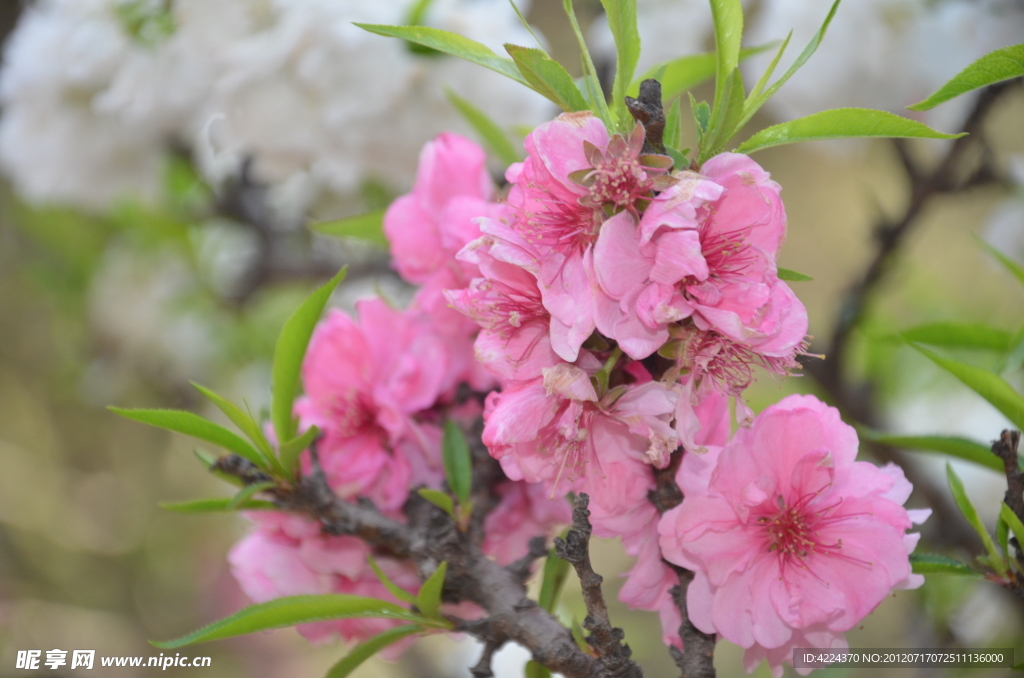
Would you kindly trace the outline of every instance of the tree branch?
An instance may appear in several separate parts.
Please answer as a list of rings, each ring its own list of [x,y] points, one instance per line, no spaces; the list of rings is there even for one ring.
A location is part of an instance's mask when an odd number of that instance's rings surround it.
[[[578,647],[569,631],[553,616],[528,597],[521,573],[514,567],[503,567],[485,555],[472,535],[460,532],[448,515],[413,492],[405,507],[408,524],[404,524],[381,513],[369,500],[361,499],[355,503],[341,500],[328,485],[314,442],[310,447],[312,471],[294,484],[268,490],[278,508],[306,515],[320,522],[327,533],[357,536],[372,546],[396,556],[410,558],[425,579],[444,561],[448,567],[443,594],[444,601],[472,601],[488,612],[487,618],[474,621],[455,620],[457,630],[469,633],[485,643],[485,658],[510,639],[530,650],[535,661],[569,678],[642,678],[638,668],[635,673],[612,672],[609,668],[617,665],[590,656]],[[270,479],[250,463],[232,454],[217,462],[217,470],[234,475],[249,484]],[[474,675],[487,676],[484,663],[477,663]],[[623,648],[625,657],[628,662],[628,648]]]
[[[682,621],[679,628],[679,634],[683,644],[683,651],[671,645],[669,652],[681,672],[681,678],[715,678],[716,673],[713,662],[716,639],[715,634],[706,634],[695,627],[689,618],[686,599],[688,588],[694,577],[694,572],[664,560],[666,565],[670,566],[679,578],[679,584],[671,589],[671,595],[680,612]],[[673,454],[669,464],[666,468],[655,470],[656,486],[649,494],[649,498],[661,515],[682,503],[684,496],[675,479],[684,451],[679,447]]]
[[[991,451],[1003,461],[1008,488],[1005,494],[1005,502],[1020,520],[1024,521],[1024,473],[1021,469],[1018,454],[1018,447],[1021,435],[1019,431],[1003,430],[999,439],[993,442]]]
[[[555,547],[558,557],[572,564],[580,581],[587,614],[582,626],[590,632],[589,642],[597,652],[604,676],[608,678],[642,678],[642,672],[637,664],[630,659],[631,651],[628,645],[623,644],[624,634],[621,628],[612,627],[601,587],[604,578],[593,570],[589,552],[589,545],[592,529],[589,519],[589,496],[585,493],[580,493],[575,500],[573,512],[573,525],[564,539],[555,538]]]

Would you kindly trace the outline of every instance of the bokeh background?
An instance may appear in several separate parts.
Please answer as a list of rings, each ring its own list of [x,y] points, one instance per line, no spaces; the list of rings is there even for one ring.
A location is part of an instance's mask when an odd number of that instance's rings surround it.
[[[473,135],[444,93],[449,87],[519,133],[556,114],[548,103],[491,72],[357,30],[350,22],[419,23],[460,31],[492,46],[533,41],[504,0],[86,0],[4,1],[0,5],[4,49],[0,80],[0,499],[0,675],[13,675],[17,649],[96,649],[99,655],[158,655],[145,641],[175,636],[247,604],[228,570],[225,554],[248,526],[238,515],[184,516],[161,511],[157,502],[227,494],[195,461],[190,441],[119,419],[104,409],[109,404],[204,409],[189,380],[264,408],[272,344],[283,321],[309,288],[347,262],[353,271],[331,304],[344,307],[370,293],[401,301],[409,292],[389,270],[386,250],[371,244],[313,236],[306,224],[379,208],[409,187],[421,144],[444,129]],[[979,237],[1024,263],[1024,87],[1001,94],[982,124],[988,148],[964,161],[994,168],[992,180],[928,200],[853,335],[846,367],[851,382],[869,385],[878,427],[891,432],[957,434],[988,442],[1008,425],[998,411],[891,338],[892,332],[931,320],[978,320],[1015,333],[1024,321],[1024,289],[978,245]],[[750,125],[750,130],[826,108],[854,105],[902,111],[988,50],[1024,41],[1024,3],[1019,0],[846,0],[819,52]],[[845,292],[875,254],[875,229],[904,215],[912,190],[900,152],[889,142],[842,142],[777,148],[756,158],[784,188],[790,230],[780,264],[814,277],[794,287],[808,309],[816,345],[827,345]],[[849,635],[852,647],[1014,647],[1024,660],[1024,606],[986,582],[932,576],[922,590],[896,593]],[[166,675],[319,676],[344,652],[342,646],[312,647],[291,629],[188,649],[188,654],[212,656],[212,669],[168,669]],[[640,67],[711,47],[709,10],[704,0],[638,0],[645,55]],[[374,658],[357,676],[466,677],[479,649],[472,641],[429,637],[393,665]],[[793,58],[828,10],[823,0],[757,0],[749,3],[747,45],[766,44],[794,29]],[[650,676],[675,676],[655,616],[614,606],[611,612]],[[553,55],[577,73],[578,60],[559,1],[535,0],[520,5]],[[958,463],[984,519],[992,526],[1006,482],[991,471]],[[599,63],[609,71],[612,52],[597,0],[575,3]],[[828,395],[808,375],[778,384],[765,376],[751,394],[755,411],[797,390]],[[616,542],[601,542],[596,561],[612,593],[629,563]],[[967,97],[919,118],[943,131],[958,132],[974,102]],[[1021,389],[1021,365],[981,352],[964,359],[995,369]],[[926,170],[948,151],[948,142],[909,143],[904,149]],[[721,676],[743,675],[739,650],[722,642],[715,659]],[[944,460],[912,451],[908,458],[941,490]],[[510,647],[494,663],[502,678],[521,675],[525,655]],[[566,620],[585,615],[575,584],[569,581],[561,611]],[[932,527],[922,547],[968,559]],[[93,675],[151,676],[153,669],[97,669]],[[748,74],[765,67],[761,55],[747,62]],[[693,91],[698,100],[712,97],[706,84]],[[902,669],[892,675],[939,675]]]

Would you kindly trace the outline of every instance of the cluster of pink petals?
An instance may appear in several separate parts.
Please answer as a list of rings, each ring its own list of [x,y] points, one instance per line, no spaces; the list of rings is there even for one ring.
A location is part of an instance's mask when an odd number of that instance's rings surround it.
[[[856,432],[841,421],[838,411],[809,396],[791,396],[763,411],[748,429],[740,429],[726,447],[710,446],[706,455],[686,454],[676,479],[686,497],[680,506],[666,513],[659,524],[661,550],[667,560],[697,572],[686,599],[689,617],[701,631],[718,634],[745,648],[748,672],[766,658],[776,678],[782,675],[782,662],[791,660],[793,647],[846,648],[843,633],[857,624],[894,589],[919,587],[924,578],[912,574],[908,558],[920,536],[905,531],[925,519],[930,511],[907,511],[903,506],[912,489],[898,468],[855,461],[858,445]]]
[[[257,529],[237,543],[230,552],[229,559],[233,574],[248,597],[259,603],[286,596],[339,593],[377,598],[399,603],[376,576],[369,564],[370,548],[357,537],[324,535],[319,523],[293,515],[274,512],[249,512],[249,517],[257,524]],[[401,623],[383,619],[351,619],[325,621],[299,625],[297,630],[313,643],[327,642],[338,637],[353,642],[365,640]],[[420,580],[412,563],[398,561],[382,556],[375,560],[389,578],[401,587],[412,592],[418,591]],[[391,648],[391,656],[397,656],[406,646],[401,645]]]

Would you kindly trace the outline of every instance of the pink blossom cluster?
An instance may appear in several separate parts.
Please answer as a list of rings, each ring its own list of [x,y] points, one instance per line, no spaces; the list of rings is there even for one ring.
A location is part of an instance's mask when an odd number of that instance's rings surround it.
[[[835,411],[811,397],[792,396],[754,416],[741,398],[757,367],[787,375],[806,346],[807,316],[802,304],[779,278],[776,261],[787,227],[779,186],[745,155],[723,153],[699,167],[672,169],[671,158],[646,152],[642,126],[627,136],[612,134],[590,113],[570,113],[539,127],[526,138],[526,160],[507,169],[508,192],[501,199],[488,173],[483,149],[455,134],[442,134],[424,148],[414,189],[391,206],[383,220],[398,274],[419,287],[410,307],[399,312],[378,299],[358,303],[358,319],[332,310],[315,332],[302,370],[306,396],[295,406],[302,424],[323,429],[318,451],[331,487],[346,501],[364,497],[398,520],[412,487],[442,487],[440,440],[443,421],[484,419],[483,441],[506,475],[484,524],[483,550],[505,565],[525,555],[530,537],[548,534],[571,519],[565,493],[587,492],[595,535],[621,538],[627,553],[637,559],[619,595],[628,605],[660,613],[665,643],[679,645],[680,611],[670,592],[680,582],[673,565],[696,572],[687,596],[687,613],[697,627],[745,647],[748,670],[766,658],[777,677],[794,646],[842,647],[843,635],[894,589],[920,585],[907,560],[918,538],[905,532],[926,515],[902,508],[911,488],[899,469],[856,462],[857,437]],[[355,539],[323,535],[315,524],[266,512],[254,517],[258,528],[231,552],[235,575],[255,601],[293,593],[353,592],[390,598],[366,564],[367,547]],[[336,634],[356,640],[390,621],[310,625],[302,631],[314,639]],[[686,499],[662,516],[651,500],[659,472],[673,474]],[[419,583],[409,564],[381,559],[388,574],[412,591]],[[730,397],[743,427],[730,437]],[[487,397],[458,403],[460,386]]]
[[[357,319],[337,310],[329,311],[313,333],[302,369],[305,395],[295,405],[302,429],[316,424],[323,433],[318,445],[319,459],[332,490],[343,500],[369,499],[388,516],[404,521],[403,507],[414,487],[441,488],[444,476],[441,459],[442,428],[447,418],[466,425],[480,415],[480,405],[472,399],[460,404],[456,395],[461,384],[477,391],[489,391],[495,380],[472,358],[476,324],[449,308],[440,290],[467,284],[476,268],[456,260],[453,254],[481,234],[472,218],[482,214],[499,215],[505,208],[489,201],[494,191],[480,147],[456,135],[446,134],[427,145],[421,157],[420,176],[412,193],[396,201],[385,219],[398,271],[411,282],[422,284],[409,308],[396,311],[379,298],[357,302]],[[230,558],[235,576],[248,595],[259,603],[285,594],[352,593],[393,600],[368,566],[369,547],[356,538],[323,535],[318,524],[274,512],[253,512],[256,529],[235,546]],[[562,497],[555,500],[527,484],[506,481],[496,487],[500,500],[485,522],[484,550],[505,565],[525,555],[530,537],[550,534],[571,520],[570,507]],[[362,640],[396,623],[387,620],[322,622],[299,628],[311,640],[327,639],[334,633],[350,641]],[[410,563],[377,558],[385,572],[403,587],[415,592],[420,582]],[[310,459],[304,454],[303,470],[310,471]]]

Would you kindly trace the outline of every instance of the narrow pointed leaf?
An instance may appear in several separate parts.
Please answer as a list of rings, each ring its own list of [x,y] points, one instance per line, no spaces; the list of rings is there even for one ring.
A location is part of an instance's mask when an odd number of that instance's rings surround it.
[[[599,118],[605,123],[606,127],[610,129],[614,127],[612,115],[608,107],[598,78],[596,69],[588,49],[584,35],[581,29],[571,0],[563,0],[563,9],[570,22],[571,27],[578,44],[580,51],[585,88],[580,88],[592,105],[592,109]]]
[[[861,436],[869,440],[897,447],[913,450],[942,453],[977,464],[1001,473],[1004,469],[1002,461],[984,444],[964,438],[955,436],[922,436],[888,435],[862,427],[859,431]]]
[[[711,113],[709,105],[704,101],[697,103],[691,93],[689,96],[691,107],[699,138],[702,143],[710,122]]]
[[[777,270],[777,276],[779,280],[795,282],[812,281],[814,277],[786,268],[779,267]]]
[[[325,678],[346,678],[368,659],[390,645],[406,637],[423,631],[421,627],[413,625],[392,628],[357,645],[343,658],[331,668]]]
[[[436,615],[441,605],[441,598],[447,567],[447,562],[442,562],[437,569],[422,585],[416,599],[416,605],[422,614],[428,617],[432,617]]]
[[[980,573],[972,569],[969,565],[958,560],[937,554],[923,553],[912,553],[909,557],[913,572],[919,574],[947,574],[960,576],[981,577]]]
[[[383,571],[372,556],[368,556],[368,561],[373,571],[377,577],[393,596],[401,601],[412,604],[416,602],[416,596],[395,584]]]
[[[662,85],[663,100],[667,101],[704,83],[715,75],[717,60],[715,52],[689,55],[660,63],[649,69],[632,83],[626,94],[635,97],[639,91],[639,86],[642,81],[649,78],[657,79]],[[739,62],[773,47],[778,43],[773,42],[765,45],[741,49],[739,57]]]
[[[1024,429],[1024,398],[1014,390],[1012,386],[996,374],[980,368],[944,357],[918,344],[910,342],[911,346],[957,378],[963,383],[981,396],[1000,411],[1019,429]]]
[[[927,110],[970,91],[1013,78],[1024,76],[1024,43],[996,50],[980,58],[968,66],[926,99],[907,108],[917,111]]]
[[[715,73],[716,81],[714,108],[718,109],[728,97],[728,79],[738,66],[743,27],[743,10],[740,0],[711,0],[711,7],[714,26],[716,65]]]
[[[362,214],[330,221],[318,222],[310,224],[309,229],[327,236],[354,238],[384,248],[388,247],[389,243],[384,233],[383,226],[383,218],[386,210],[381,209]]]
[[[843,108],[824,111],[763,129],[745,141],[737,148],[738,152],[748,154],[771,147],[793,143],[831,139],[856,138],[918,138],[951,139],[961,137],[965,134],[945,134],[932,129],[922,123],[895,115],[886,111],[854,108]]]
[[[461,505],[468,503],[470,497],[472,481],[472,463],[470,451],[463,432],[455,422],[450,420],[445,423],[442,445],[442,456],[446,479],[450,489]]]
[[[946,468],[949,485],[955,501],[961,512],[982,540],[990,562],[995,569],[1005,573],[1006,566],[1005,562],[967,495],[963,483],[950,464],[948,462]]]
[[[389,37],[395,37],[464,59],[495,71],[527,86],[527,82],[511,60],[499,56],[486,46],[463,36],[439,29],[422,26],[396,26],[355,23],[355,25],[370,32]]]
[[[977,238],[984,249],[990,253],[994,257],[1022,284],[1024,284],[1024,265],[1009,257],[999,250],[984,240]]]
[[[641,41],[637,26],[637,15],[636,0],[601,0],[616,47],[617,56],[615,73],[613,83],[612,97],[621,131],[627,131],[627,123],[631,122],[631,118],[625,106],[625,97],[638,63],[641,47]]]
[[[727,78],[722,99],[717,99],[713,110],[708,132],[701,146],[698,162],[701,164],[721,150],[728,143],[738,130],[738,125],[742,116],[745,96],[742,75],[739,68],[735,68]]]
[[[570,566],[568,562],[557,557],[555,550],[552,547],[545,561],[541,589],[538,599],[538,604],[549,613],[554,613],[563,587],[567,577]]]
[[[280,446],[280,458],[282,466],[289,477],[294,476],[297,470],[300,456],[320,434],[320,429],[315,426],[310,426],[303,434]]]
[[[792,29],[784,41],[781,44],[775,56],[767,68],[758,80],[748,96],[752,100],[756,100],[764,89],[774,72],[780,60],[788,46],[792,37]]]
[[[226,512],[241,510],[273,510],[277,508],[272,502],[266,501],[249,499],[232,505],[234,497],[226,497],[222,498],[215,498],[195,500],[182,502],[161,502],[158,506],[169,511],[185,514],[196,514]]]
[[[911,341],[952,348],[983,349],[1004,352],[1010,349],[1012,336],[1008,331],[992,327],[984,323],[974,322],[940,321],[926,324],[902,331],[902,336]]]
[[[246,435],[263,455],[268,459],[273,456],[273,450],[263,431],[257,422],[246,412],[230,401],[211,390],[195,382],[190,382],[192,386],[218,407],[229,419],[234,425]]]
[[[666,148],[675,150],[680,148],[682,132],[681,127],[681,106],[680,99],[677,98],[672,101],[666,114],[665,127],[663,141]]]
[[[276,483],[267,480],[266,482],[254,483],[244,487],[229,500],[228,505],[228,510],[236,510],[245,503],[251,501],[253,496],[259,492],[276,487]]]
[[[293,414],[293,405],[298,389],[302,362],[315,326],[330,296],[344,277],[347,270],[343,268],[335,277],[312,293],[286,321],[275,346],[272,368],[272,389],[271,420],[278,441],[289,441],[295,436],[296,424]]]
[[[1008,350],[1002,368],[998,371],[1003,372],[1014,371],[1020,368],[1024,363],[1024,327],[1022,327],[1012,339],[1010,348]]]
[[[508,165],[517,162],[521,159],[521,155],[505,131],[483,111],[467,100],[459,96],[451,89],[447,89],[446,93],[450,102],[474,129],[489,149],[503,164]]]
[[[184,434],[219,446],[244,458],[265,469],[267,465],[262,456],[253,446],[232,431],[190,412],[175,410],[151,409],[126,409],[111,407],[109,409],[120,416],[164,429]]]
[[[427,488],[423,488],[417,491],[421,497],[440,508],[455,520],[454,502],[451,496],[443,492]]]
[[[1024,524],[1008,505],[1004,502],[1001,506],[1000,511],[1000,517],[1006,524],[1010,530],[1017,539],[1018,543],[1024,549]]]
[[[835,0],[821,26],[811,39],[803,51],[785,73],[774,83],[766,89],[758,94],[751,96],[746,105],[744,113],[743,123],[749,120],[809,59],[817,49],[825,35],[830,24],[842,0]],[[772,70],[776,64],[773,61]],[[758,84],[763,87],[763,83]]]
[[[1010,530],[1008,525],[1003,516],[1001,515],[997,517],[996,530],[996,540],[1002,551],[1008,563],[1013,561],[1014,557],[1010,550],[1009,543],[1009,534]]]
[[[160,642],[150,641],[155,646],[162,649],[169,649],[261,631],[332,619],[381,618],[421,623],[428,622],[421,617],[398,605],[377,599],[339,594],[283,597],[268,602],[250,606],[236,613],[174,640]]]
[[[504,47],[534,90],[547,98],[567,112],[588,110],[589,106],[583,95],[577,87],[572,77],[563,66],[549,56],[542,50],[509,44]]]

